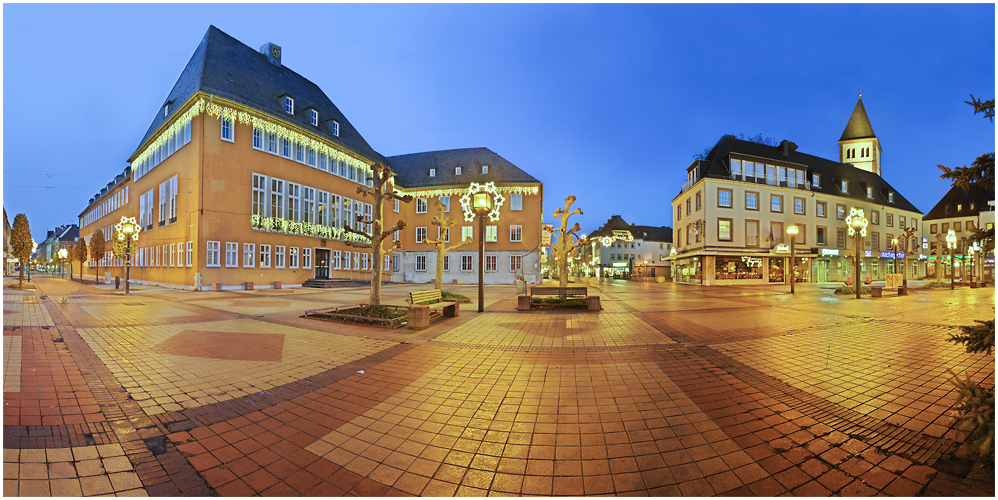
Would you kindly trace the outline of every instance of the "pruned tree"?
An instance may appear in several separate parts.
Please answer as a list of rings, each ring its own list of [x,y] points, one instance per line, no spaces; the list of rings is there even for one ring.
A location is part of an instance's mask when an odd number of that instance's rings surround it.
[[[11,248],[14,255],[20,263],[19,282],[18,288],[22,287],[25,265],[29,265],[31,254],[34,248],[34,243],[31,237],[30,229],[28,220],[24,212],[16,215],[13,223],[11,237]]]
[[[571,209],[576,199],[575,195],[565,198],[565,207],[554,210],[553,215],[561,220],[561,227],[553,229],[553,235],[557,237],[557,242],[545,245],[553,250],[559,271],[559,280],[561,288],[567,286],[568,278],[568,258],[575,251],[586,244],[587,240],[579,238],[577,234],[581,229],[580,225],[576,222],[572,228],[568,229],[568,218],[576,214],[583,215],[581,208]]]
[[[436,277],[436,283],[435,288],[442,291],[443,269],[444,258],[447,252],[457,249],[473,242],[473,238],[469,237],[453,245],[448,246],[447,243],[451,228],[457,222],[448,216],[445,211],[445,205],[437,199],[435,205],[438,215],[433,218],[432,224],[439,227],[439,237],[435,239],[425,239],[426,243],[436,246],[437,252]]]
[[[76,260],[80,262],[80,279],[83,280],[83,267],[84,263],[88,258],[88,247],[86,241],[81,237],[77,242],[71,253],[71,260]]]
[[[91,257],[95,263],[95,283],[99,283],[99,263],[105,252],[106,243],[102,231],[98,229],[94,231],[90,239],[90,245],[89,252]]]
[[[395,194],[394,188],[388,184],[395,175],[388,166],[379,163],[372,165],[373,177],[366,178],[373,181],[373,187],[359,186],[357,192],[365,197],[369,195],[374,198],[372,218],[367,218],[362,215],[356,215],[356,221],[371,225],[371,234],[346,226],[345,231],[365,237],[368,242],[347,241],[346,245],[358,248],[372,248],[374,262],[371,282],[370,305],[376,306],[381,304],[381,287],[383,242],[405,227],[405,222],[400,219],[392,229],[383,230],[383,203],[385,199],[398,200],[409,204],[413,197],[409,195],[401,196]]]

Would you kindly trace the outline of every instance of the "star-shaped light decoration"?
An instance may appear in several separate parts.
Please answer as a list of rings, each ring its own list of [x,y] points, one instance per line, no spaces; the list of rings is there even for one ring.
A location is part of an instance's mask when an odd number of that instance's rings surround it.
[[[125,217],[123,216],[119,222],[114,226],[118,234],[118,239],[122,241],[126,240],[127,236],[125,231],[123,231],[123,226],[131,224],[131,229],[130,233],[133,241],[139,241],[139,233],[141,229],[134,217]]]
[[[494,182],[490,182],[483,184],[472,182],[469,187],[461,197],[460,201],[464,215],[465,221],[473,221],[475,216],[471,201],[472,196],[476,193],[484,192],[489,194],[493,200],[493,205],[491,210],[488,215],[491,221],[496,221],[499,219],[500,209],[505,199],[496,189]]]

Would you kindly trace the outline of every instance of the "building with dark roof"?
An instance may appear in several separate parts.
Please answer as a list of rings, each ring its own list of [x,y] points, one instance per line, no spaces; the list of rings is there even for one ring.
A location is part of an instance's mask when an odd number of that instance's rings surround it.
[[[956,280],[961,280],[972,272],[975,277],[994,281],[994,257],[993,248],[986,253],[974,252],[974,258],[968,251],[968,240],[980,229],[994,229],[995,191],[972,185],[968,191],[955,186],[923,217],[923,225],[925,252],[929,255],[925,275],[939,279],[955,276]],[[957,260],[951,262],[945,237],[952,231],[959,247],[952,253]],[[970,263],[972,257],[974,262],[970,269],[964,271],[963,266]]]
[[[785,140],[776,146],[741,140],[729,135],[723,136],[704,159],[694,161],[686,170],[686,181],[673,201],[676,252],[673,274],[677,281],[710,285],[749,283],[788,283],[791,267],[798,281],[842,281],[852,274],[847,256],[854,247],[845,220],[852,209],[862,210],[869,223],[862,253],[862,275],[881,280],[887,274],[903,273],[901,261],[895,269],[893,239],[900,238],[899,247],[918,248],[920,211],[882,177],[881,147],[860,98],[839,140],[839,162],[799,152],[795,143]],[[789,226],[798,227],[793,258],[790,254],[790,243],[786,231]],[[909,277],[924,272],[916,259],[908,262]],[[910,238],[902,236],[909,227]]]
[[[378,154],[320,87],[282,64],[282,48],[269,42],[256,51],[211,25],[163,103],[154,111],[151,122],[128,161],[129,167],[94,196],[80,214],[80,231],[85,239],[99,230],[110,240],[114,226],[123,216],[136,218],[141,231],[133,252],[131,277],[138,281],[191,288],[218,284],[224,288],[302,283],[310,278],[370,279],[375,266],[382,266],[394,280],[430,281],[433,275],[420,269],[427,264],[426,239],[431,217],[425,212],[432,199],[449,198],[474,182],[491,183],[518,207],[502,205],[498,222],[491,232],[512,235],[487,242],[486,264],[491,267],[488,282],[511,282],[518,273],[534,280],[540,277],[536,254],[540,244],[541,182],[485,147],[388,157]],[[374,262],[371,250],[352,245],[366,240],[346,230],[370,231],[374,208],[357,188],[373,186],[371,165],[379,162],[395,169],[394,189],[417,198],[411,203],[393,207],[389,200],[383,208],[385,226],[392,227],[397,216],[409,225],[399,236],[398,248],[386,249],[384,262]],[[112,256],[110,251],[99,257],[101,270],[123,275],[123,261]],[[452,279],[477,283],[477,273],[466,272]],[[462,264],[477,266],[477,254],[470,260],[455,254]],[[436,177],[426,175],[431,168],[441,173]]]
[[[613,215],[607,222],[588,236],[589,242],[583,249],[582,259],[583,265],[581,271],[589,275],[602,277],[619,276],[628,276],[640,278],[660,278],[667,279],[671,277],[671,263],[668,259],[673,249],[673,232],[671,227],[660,227],[629,224],[619,215]]]
[[[39,244],[36,250],[39,260],[51,263],[51,269],[57,269],[59,260],[58,253],[60,249],[72,250],[79,236],[79,227],[75,224],[67,224],[48,231],[45,240]]]

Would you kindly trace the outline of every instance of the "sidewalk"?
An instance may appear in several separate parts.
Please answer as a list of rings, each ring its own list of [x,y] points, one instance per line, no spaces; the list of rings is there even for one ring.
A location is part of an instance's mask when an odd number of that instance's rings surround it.
[[[114,287],[33,275],[38,291],[4,294],[4,491],[8,496],[175,495],[381,496],[564,495],[744,496],[915,495],[994,496],[993,471],[972,470],[964,433],[954,430],[947,411],[954,399],[947,368],[994,385],[994,356],[973,356],[944,339],[958,326],[994,316],[994,289],[939,290],[885,300],[836,296],[819,286],[804,287],[795,296],[778,287],[691,287],[686,285],[583,281],[602,297],[602,312],[516,311],[514,287],[486,287],[485,314],[465,303],[458,317],[435,319],[427,330],[389,330],[300,318],[303,310],[367,302],[367,288],[184,292],[149,287],[126,297]],[[402,303],[408,292],[426,285],[385,285],[384,303]],[[472,285],[444,287],[475,299]]]

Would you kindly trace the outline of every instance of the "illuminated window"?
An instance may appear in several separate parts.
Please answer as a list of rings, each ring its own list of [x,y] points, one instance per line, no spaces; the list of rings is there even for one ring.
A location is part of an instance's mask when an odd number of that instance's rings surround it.
[[[732,228],[732,219],[722,219],[718,218],[718,239],[722,241],[731,241],[732,239],[731,226]]]

